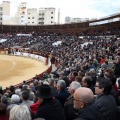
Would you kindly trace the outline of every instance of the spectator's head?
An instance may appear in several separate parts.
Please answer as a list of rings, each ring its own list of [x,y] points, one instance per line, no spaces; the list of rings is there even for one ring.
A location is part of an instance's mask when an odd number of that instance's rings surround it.
[[[108,67],[107,64],[103,63],[101,65],[102,70],[108,69],[106,68]]]
[[[0,103],[0,115],[2,115],[6,114],[7,105],[3,103]]]
[[[19,95],[15,94],[13,94],[11,98],[11,102],[13,103],[17,103],[16,104],[20,102],[20,98]]]
[[[21,89],[19,88],[15,90],[15,94],[19,95],[19,97],[21,93]]]
[[[111,83],[110,79],[104,78],[99,78],[96,80],[95,91],[96,96],[97,95],[106,94],[106,95],[111,93],[112,85],[112,81]]]
[[[93,68],[92,67],[89,71],[90,75],[95,74],[95,69]]]
[[[8,98],[7,97],[3,95],[2,97],[1,95],[1,102],[7,104],[8,102]]]
[[[15,89],[15,87],[14,86],[10,86],[10,91],[13,93]]]
[[[74,81],[70,84],[69,88],[69,92],[72,96],[74,94],[75,90],[79,88],[80,87],[81,87],[80,83],[79,83],[75,81]]]
[[[120,63],[120,57],[117,57],[116,59],[116,63]]]
[[[6,92],[3,94],[7,97],[11,97],[10,96],[8,92]]]
[[[90,76],[86,76],[82,78],[82,85],[83,87],[87,87],[91,85],[92,83],[92,78]]]
[[[74,99],[73,103],[74,101],[74,108],[79,110],[82,109],[92,103],[94,99],[94,95],[91,89],[83,87],[81,87],[75,90],[77,91],[74,92],[74,96],[73,101]]]
[[[80,76],[76,76],[75,78],[75,82],[76,81],[81,84],[82,82],[82,77]]]
[[[66,84],[64,80],[58,80],[57,85],[57,90],[62,90],[66,88]]]
[[[74,77],[78,76],[78,72],[74,71],[73,73],[73,77]]]
[[[21,99],[24,100],[28,100],[29,98],[29,91],[27,90],[23,90],[21,94]]]
[[[27,106],[25,105],[15,105],[10,111],[10,113],[9,120],[31,120],[31,115],[29,110]]]

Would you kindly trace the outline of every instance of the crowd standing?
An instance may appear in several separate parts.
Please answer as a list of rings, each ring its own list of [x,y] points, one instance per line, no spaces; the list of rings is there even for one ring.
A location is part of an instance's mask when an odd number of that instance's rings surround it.
[[[7,41],[1,43],[0,49],[9,48],[16,46],[21,46],[24,48],[29,48],[29,53],[35,52],[39,52],[40,55],[51,59],[51,63],[56,64],[57,68],[54,72],[51,73],[51,78],[44,80],[36,76],[30,84],[29,84],[24,80],[22,85],[16,88],[12,85],[4,90],[3,90],[1,85],[0,87],[0,100],[1,98],[0,107],[0,120],[63,120],[120,120],[119,114],[120,110],[120,98],[119,100],[120,93],[119,88],[120,90],[120,45],[119,41],[120,29],[114,29],[110,31],[100,31],[98,32],[94,31],[90,31],[82,32],[74,34],[70,33],[54,33],[44,32],[40,33],[33,31],[31,36],[17,36],[17,34],[23,34],[20,32],[8,33],[4,33],[0,34],[0,39],[7,39]],[[53,46],[53,42],[62,41],[60,45]],[[108,38],[107,35],[116,35]],[[87,42],[87,44],[83,46],[81,45]],[[83,36],[82,38],[79,36]]]

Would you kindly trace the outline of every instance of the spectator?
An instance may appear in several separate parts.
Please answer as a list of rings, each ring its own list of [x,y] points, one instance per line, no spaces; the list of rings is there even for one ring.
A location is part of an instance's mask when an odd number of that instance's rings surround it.
[[[119,78],[120,76],[120,58],[118,57],[117,56],[117,60],[116,60],[114,72],[116,76],[116,78]]]
[[[77,118],[73,120],[104,120],[104,119],[100,113],[98,109],[94,104],[94,96],[92,91],[91,90],[91,89],[83,87],[82,87],[80,88],[79,88],[75,91],[73,100],[74,104],[74,108],[78,110],[79,110]]]
[[[94,94],[95,92],[95,90],[93,84],[92,78],[90,76],[86,76],[82,78],[82,86],[85,87],[90,88],[93,92]]]
[[[9,117],[6,111],[7,107],[7,105],[3,103],[0,103],[0,120],[9,120]]]
[[[70,95],[66,88],[66,84],[64,80],[59,80],[57,83],[57,92],[55,96],[55,98],[59,100],[62,106],[63,108],[64,106],[64,104],[69,96]]]
[[[28,106],[29,110],[30,109],[30,105],[34,103],[34,102],[29,100],[29,91],[27,90],[23,90],[21,94],[21,98],[22,102],[21,105],[25,105]]]
[[[107,120],[117,120],[117,105],[114,98],[111,95],[112,84],[110,80],[105,78],[100,78],[98,79],[97,79],[95,87],[95,94],[98,95],[95,101],[95,103],[99,108],[99,109],[102,114],[104,119]]]
[[[75,119],[77,114],[77,110],[75,108],[74,110],[73,103],[73,95],[76,89],[79,89],[77,88],[81,87],[80,83],[79,83],[75,81],[73,81],[70,85],[68,89],[69,89],[69,93],[71,94],[65,103],[64,108],[66,119],[67,120],[71,120]]]
[[[30,112],[27,106],[25,105],[16,105],[11,109],[10,113],[9,120],[32,120]]]
[[[39,88],[39,92],[36,94],[39,98],[39,100],[41,103],[40,107],[39,107],[35,116],[35,118],[44,118],[46,120],[65,120],[64,112],[61,105],[59,101],[54,98],[53,100],[54,92],[54,90],[53,92],[50,86],[45,84],[46,85],[41,85]]]
[[[19,105],[20,103],[20,99],[19,95],[13,94],[11,98],[11,104],[7,106],[7,112],[9,113],[12,108],[16,105]]]
[[[80,84],[82,84],[82,77],[80,76],[76,76],[75,78],[75,82],[76,81]]]

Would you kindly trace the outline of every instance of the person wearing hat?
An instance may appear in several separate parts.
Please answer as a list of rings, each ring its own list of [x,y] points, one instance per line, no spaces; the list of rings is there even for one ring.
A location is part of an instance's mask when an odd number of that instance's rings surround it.
[[[46,120],[65,120],[65,117],[64,112],[61,105],[59,101],[53,97],[55,93],[54,92],[49,85],[45,84],[44,84],[40,86],[39,87],[39,91],[36,95],[41,103],[41,104],[36,113],[35,118],[42,118]]]

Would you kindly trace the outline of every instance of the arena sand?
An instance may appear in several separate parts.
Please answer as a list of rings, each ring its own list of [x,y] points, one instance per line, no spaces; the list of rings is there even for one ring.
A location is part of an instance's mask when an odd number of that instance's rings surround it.
[[[3,88],[3,89],[10,86],[11,85],[15,85],[20,83],[24,81],[22,80],[27,80],[32,78],[37,74],[39,74],[43,72],[48,69],[48,65],[47,67],[44,63],[34,59],[25,57],[16,56],[4,55],[0,55],[0,86],[4,87]]]

